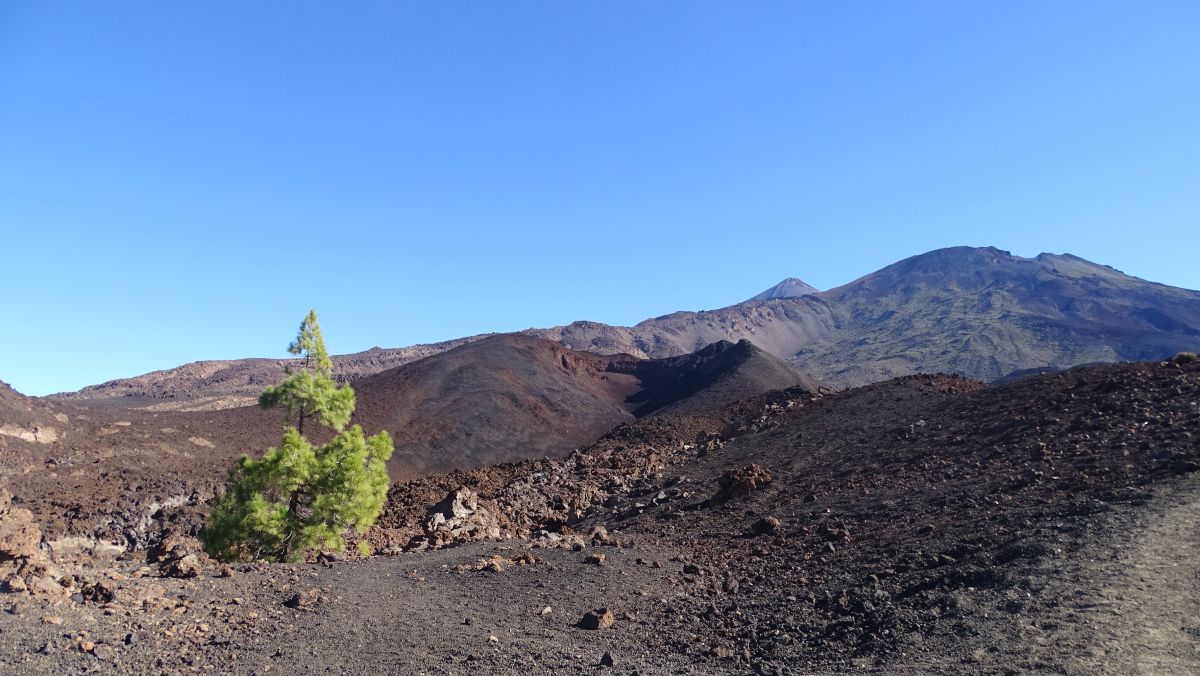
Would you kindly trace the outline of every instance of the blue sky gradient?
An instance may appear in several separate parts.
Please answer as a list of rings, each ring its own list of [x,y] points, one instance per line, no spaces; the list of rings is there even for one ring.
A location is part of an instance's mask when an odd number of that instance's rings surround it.
[[[1069,252],[1159,282],[1200,289],[1200,39],[1200,4],[1193,2],[708,2],[52,3],[0,3],[0,229],[5,277],[0,377],[27,394],[44,394],[202,359],[281,355],[308,307],[320,312],[331,350],[340,353],[588,319],[623,324],[681,309],[712,309],[739,301],[790,275],[831,288],[909,255],[951,245],[994,245],[1021,255]]]

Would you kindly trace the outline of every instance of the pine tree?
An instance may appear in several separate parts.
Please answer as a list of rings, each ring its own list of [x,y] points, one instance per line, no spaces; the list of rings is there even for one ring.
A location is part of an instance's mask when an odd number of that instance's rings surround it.
[[[360,425],[347,427],[355,406],[355,394],[349,385],[337,386],[332,377],[332,362],[326,350],[315,311],[310,311],[302,322],[296,341],[289,346],[289,353],[302,358],[299,368],[285,367],[285,382],[265,389],[258,402],[265,408],[281,408],[285,413],[285,429],[281,445],[268,449],[259,461],[244,455],[230,472],[225,493],[216,502],[201,537],[207,552],[215,558],[226,561],[250,559],[299,560],[312,549],[344,549],[344,533],[352,527],[361,534],[374,523],[384,503],[389,482],[385,464],[394,449],[386,430],[366,439]],[[306,421],[333,429],[334,439],[323,445],[312,445],[303,435]]]

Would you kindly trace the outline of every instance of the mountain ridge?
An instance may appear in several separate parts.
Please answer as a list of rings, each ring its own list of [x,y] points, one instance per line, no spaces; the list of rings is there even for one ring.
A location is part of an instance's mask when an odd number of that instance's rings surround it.
[[[644,359],[688,355],[714,342],[746,340],[834,387],[847,387],[924,371],[956,372],[972,378],[994,380],[1025,369],[1063,368],[1086,363],[1163,358],[1183,349],[1195,350],[1200,332],[1200,293],[1144,280],[1068,253],[1021,258],[997,247],[960,247],[940,249],[912,256],[826,291],[756,300],[794,277],[742,303],[714,310],[673,312],[623,327],[583,320],[562,326],[526,329],[520,333],[553,340],[571,349],[610,355],[625,353]],[[199,410],[251,403],[265,384],[278,377],[280,360],[244,360],[197,363],[218,365],[214,373],[188,374],[188,366],[110,382],[56,397],[92,401],[124,396],[126,404],[159,410],[166,408]],[[334,358],[340,378],[351,381],[493,334],[484,334],[441,343],[372,351]]]

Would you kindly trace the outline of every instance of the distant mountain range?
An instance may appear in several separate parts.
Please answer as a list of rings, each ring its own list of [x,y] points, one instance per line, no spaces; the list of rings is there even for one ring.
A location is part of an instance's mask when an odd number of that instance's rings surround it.
[[[1068,254],[1023,258],[995,248],[954,247],[911,257],[834,289],[822,291],[791,277],[742,303],[717,310],[673,313],[626,327],[584,321],[547,329],[529,329],[523,333],[551,340],[571,349],[605,355],[627,354],[644,359],[687,355],[715,342],[745,340],[832,386],[847,387],[918,372],[947,371],[991,381],[1019,371],[1063,368],[1085,363],[1162,358],[1183,350],[1200,348],[1200,293],[1149,282]],[[198,363],[94,386],[58,397],[95,401],[115,397],[150,408],[218,408],[251,403],[265,385],[280,379],[281,360],[253,359]],[[352,381],[483,338],[478,336],[430,345],[374,350],[335,358],[339,376]]]

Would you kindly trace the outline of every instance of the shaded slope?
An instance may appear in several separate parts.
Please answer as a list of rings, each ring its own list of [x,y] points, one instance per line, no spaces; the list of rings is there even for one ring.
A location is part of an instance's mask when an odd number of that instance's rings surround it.
[[[739,400],[768,391],[797,387],[816,394],[820,385],[805,374],[760,349],[746,339],[734,344],[721,340],[689,355],[617,365],[612,368],[626,370],[638,379],[641,389],[626,400],[635,415],[640,417],[653,413],[684,413],[716,410]]]

